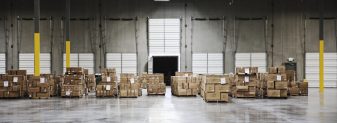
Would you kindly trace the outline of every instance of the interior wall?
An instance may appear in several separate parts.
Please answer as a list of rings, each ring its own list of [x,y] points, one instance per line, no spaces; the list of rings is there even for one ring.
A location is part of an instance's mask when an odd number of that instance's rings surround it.
[[[260,52],[267,51],[268,61],[268,66],[275,66],[279,65],[289,57],[294,57],[299,64],[298,69],[299,72],[298,77],[303,79],[304,67],[304,52],[318,52],[318,43],[315,44],[318,26],[316,22],[306,22],[304,17],[318,17],[318,0],[233,0],[211,0],[172,0],[169,2],[156,2],[149,0],[71,0],[71,16],[74,18],[90,18],[91,20],[84,21],[84,20],[71,21],[71,30],[72,52],[93,52],[95,55],[95,69],[98,73],[100,68],[104,68],[104,56],[106,51],[117,52],[135,52],[138,48],[138,72],[147,71],[148,52],[147,45],[147,18],[182,18],[181,63],[180,71],[192,71],[192,51],[209,52],[222,52],[225,47],[224,67],[226,73],[233,72],[235,63],[234,58],[236,52]],[[41,3],[41,17],[46,17],[53,16],[54,35],[51,44],[42,45],[41,49],[48,51],[52,51],[53,62],[52,67],[53,72],[57,74],[62,74],[62,62],[64,47],[64,34],[62,24],[62,17],[64,13],[65,0],[43,0]],[[9,44],[7,53],[9,57],[7,64],[8,68],[17,68],[17,53],[19,52],[17,44],[17,16],[24,17],[33,17],[33,0],[4,0],[0,6],[0,15],[8,17],[8,22],[6,26],[9,31],[9,36],[8,40]],[[332,34],[333,29],[330,21],[326,21],[326,26],[327,44],[325,49],[332,52],[336,51],[335,42],[333,38],[336,34]],[[190,17],[225,17],[225,33],[219,32],[221,29],[222,22],[199,22],[196,24]],[[337,17],[337,1],[333,0],[324,0],[325,4],[324,10],[327,17]],[[264,35],[264,21],[254,21],[240,22],[234,21],[234,17],[268,17],[267,22],[266,35]],[[121,18],[137,18],[137,22],[109,22],[107,26],[103,26],[104,17]],[[41,23],[41,33],[48,33],[50,27]],[[28,41],[32,38],[28,32],[24,44],[29,45]],[[24,48],[20,48],[20,51],[30,51],[31,45]],[[238,45],[237,46],[235,34],[239,34]],[[7,48],[0,47],[0,52]],[[108,46],[105,52],[103,46]],[[13,44],[13,48],[9,47]],[[51,39],[46,37],[46,40]]]

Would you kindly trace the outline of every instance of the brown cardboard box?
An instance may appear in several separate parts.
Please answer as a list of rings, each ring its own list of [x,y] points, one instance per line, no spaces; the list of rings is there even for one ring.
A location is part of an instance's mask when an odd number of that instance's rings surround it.
[[[280,82],[282,81],[278,82],[275,82],[275,89],[288,89],[288,83],[289,82],[285,81]]]
[[[268,77],[267,81],[286,81],[287,80],[286,75],[287,74],[268,74]]]
[[[270,97],[281,97],[281,95],[280,90],[276,90],[268,89],[267,92],[267,96]]]
[[[281,90],[280,91],[280,97],[287,97],[288,95],[288,90],[287,89],[283,89]]]
[[[210,83],[206,83],[205,93],[206,91],[206,93],[210,93],[215,92],[215,85]]]
[[[291,96],[296,96],[300,94],[299,88],[297,87],[291,87],[290,89],[289,87],[289,92]]]
[[[236,86],[237,91],[249,91],[248,86]]]
[[[175,72],[175,76],[192,76],[194,74],[191,72]]]
[[[279,66],[278,69],[278,74],[285,74],[286,73],[285,66]]]
[[[216,84],[215,87],[215,91],[218,92],[230,92],[230,85],[228,84],[222,84],[224,85],[220,84]]]
[[[229,102],[229,98],[228,93],[220,93],[220,100],[222,101]]]
[[[208,101],[219,101],[220,99],[220,93],[205,93],[205,100]]]
[[[267,81],[267,89],[275,89],[275,82],[273,81]]]
[[[268,73],[271,74],[277,74],[277,67],[268,67]]]

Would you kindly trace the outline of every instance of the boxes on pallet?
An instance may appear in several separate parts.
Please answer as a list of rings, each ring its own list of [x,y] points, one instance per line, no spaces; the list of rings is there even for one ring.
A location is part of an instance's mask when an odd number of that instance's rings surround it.
[[[284,98],[288,97],[288,89],[289,83],[287,79],[287,77],[285,73],[285,68],[284,66],[280,66],[278,67],[272,67],[268,68],[269,73],[267,76],[266,83],[267,87],[266,90],[267,94],[266,95],[267,97],[278,98]]]
[[[86,85],[87,89],[87,92],[95,92],[96,88],[96,80],[95,75],[91,74],[90,75],[86,75],[85,80]]]
[[[171,79],[171,90],[173,95],[180,96],[196,96],[198,94],[198,90],[199,84],[197,81],[197,77],[189,76],[172,76]]]
[[[6,74],[2,74],[0,77],[0,98],[17,98],[24,97],[26,94],[27,96],[27,83],[26,70],[8,70],[7,69]]]
[[[236,86],[236,90],[234,90],[235,95],[233,96],[238,97],[256,97],[256,93],[258,85],[260,85],[260,82],[258,78],[258,68],[256,67],[238,67],[236,68],[237,72],[236,77],[237,75]]]
[[[204,75],[203,77],[203,81],[202,81],[200,86],[201,90],[201,95],[206,102],[220,101],[221,102],[229,102],[229,96],[228,98],[229,93],[231,90],[231,86],[229,80],[230,82],[229,76],[221,75]]]
[[[61,92],[61,96],[64,97],[82,97],[85,93],[86,84],[85,83],[85,78],[84,69],[80,67],[70,67],[65,71],[67,71],[65,75],[64,76],[64,83],[62,83]]]
[[[117,97],[118,91],[117,93],[116,72],[115,68],[106,68],[102,70],[102,78],[101,82],[97,83],[96,88],[96,97]]]
[[[306,96],[308,96],[308,81],[306,80],[302,81],[304,82],[299,82],[298,84],[299,90],[301,95]]]
[[[164,74],[160,73],[156,73],[154,74],[148,74],[147,77],[148,81],[147,79],[147,91],[148,95],[158,95],[156,94],[162,95],[166,93],[166,86],[164,82]]]
[[[137,82],[135,78],[135,75],[134,74],[130,74],[124,73],[122,74],[121,75],[121,79],[119,85],[119,91],[120,97],[137,97],[142,95],[141,90],[140,83]]]
[[[29,98],[36,99],[46,99],[50,97],[50,78],[46,78],[43,76],[33,76],[28,78],[31,78],[28,81],[28,92]]]
[[[48,81],[50,89],[50,96],[57,96],[58,94],[58,92],[59,86],[57,82],[59,81],[55,81],[55,79],[54,75],[50,74],[42,74],[39,76],[43,77]]]

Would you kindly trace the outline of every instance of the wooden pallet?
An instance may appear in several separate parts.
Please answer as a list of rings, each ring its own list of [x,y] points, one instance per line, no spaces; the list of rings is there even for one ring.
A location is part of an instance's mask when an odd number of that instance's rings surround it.
[[[60,96],[63,98],[82,98],[84,96]]]
[[[308,96],[308,94],[300,94],[300,96]]]
[[[149,93],[146,95],[151,96],[165,96],[165,93]]]
[[[21,99],[23,97],[0,97],[0,99]]]
[[[29,99],[49,99],[51,97],[32,97]]]
[[[226,101],[214,100],[210,100],[202,99],[207,103],[229,103]]]
[[[197,97],[197,95],[178,95],[172,94],[173,96],[182,97]]]
[[[115,96],[95,96],[98,98],[117,98],[117,96],[113,95]]]
[[[268,99],[287,99],[289,97],[265,97]]]
[[[137,98],[139,96],[119,96],[119,98]]]

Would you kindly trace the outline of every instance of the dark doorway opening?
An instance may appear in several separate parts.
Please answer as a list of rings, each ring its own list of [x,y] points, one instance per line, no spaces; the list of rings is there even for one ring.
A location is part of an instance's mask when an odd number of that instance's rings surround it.
[[[176,71],[178,71],[178,56],[153,56],[153,73],[164,73],[164,81],[166,85],[171,85],[171,76],[174,76]]]

